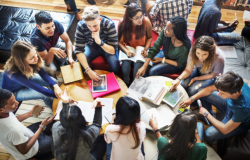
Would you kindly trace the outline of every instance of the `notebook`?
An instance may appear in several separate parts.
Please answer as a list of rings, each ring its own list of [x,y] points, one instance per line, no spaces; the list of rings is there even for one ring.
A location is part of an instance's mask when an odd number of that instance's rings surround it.
[[[111,73],[110,73],[106,75],[107,83],[107,91],[101,92],[93,92],[92,89],[92,80],[87,81],[90,91],[94,99],[98,97],[102,97],[103,96],[119,90],[120,90],[120,87],[113,72]]]
[[[60,67],[61,69],[62,76],[64,81],[64,84],[70,83],[75,81],[82,80],[84,78],[83,75],[80,64],[79,62],[75,62],[73,65],[73,68],[71,68],[71,65],[68,65]]]

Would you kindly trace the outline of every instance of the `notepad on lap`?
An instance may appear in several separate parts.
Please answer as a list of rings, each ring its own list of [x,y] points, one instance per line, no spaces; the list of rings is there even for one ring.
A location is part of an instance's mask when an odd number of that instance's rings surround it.
[[[64,81],[64,85],[65,84],[76,81],[81,80],[84,78],[83,75],[81,67],[79,62],[75,62],[73,65],[73,68],[71,68],[71,65],[68,65],[60,67],[61,69],[62,76]]]

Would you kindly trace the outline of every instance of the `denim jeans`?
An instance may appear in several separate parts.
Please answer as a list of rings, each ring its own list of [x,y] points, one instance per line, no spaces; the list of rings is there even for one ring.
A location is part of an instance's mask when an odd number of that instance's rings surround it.
[[[103,156],[105,155],[106,149],[106,143],[104,139],[104,134],[98,136],[93,144],[92,149],[90,152],[96,159],[97,160],[103,160]]]
[[[228,28],[226,29],[221,32],[217,32],[218,37],[212,37],[215,38],[216,42],[217,45],[226,44],[232,44],[237,42],[240,41],[241,37],[239,34],[235,33],[230,33],[232,32],[237,28]],[[221,24],[218,24],[218,27],[222,27],[225,25]],[[219,42],[218,40],[219,38]]]
[[[78,11],[76,5],[75,0],[64,0],[65,4],[69,4],[70,7],[74,14],[78,13]]]
[[[195,67],[192,72],[190,76],[183,80],[181,82],[182,87],[186,90],[189,96],[190,97],[196,94],[196,92],[197,94],[199,89],[207,87],[213,85],[216,79],[216,78],[205,80],[196,81],[192,84],[189,86],[188,86],[191,80],[191,79],[196,77],[201,76],[201,74],[199,70]],[[193,104],[197,106],[197,102],[195,101]]]
[[[16,100],[19,101],[31,100],[42,99],[46,105],[52,109],[52,107],[53,97],[48,97],[43,94],[32,89],[30,88],[24,87],[14,93]],[[41,86],[46,87],[50,87],[50,85],[40,77],[40,75],[35,73],[35,76],[29,79],[31,81]],[[53,81],[54,80],[57,84],[57,80],[55,78],[51,77]]]
[[[202,143],[204,139],[204,127],[202,123],[201,122],[197,122],[197,129],[199,137],[201,141]]]
[[[222,123],[226,124],[232,117],[233,116],[233,112],[230,109],[225,99],[223,99],[219,96],[217,91],[214,92],[208,96],[201,98],[200,99],[202,103],[204,108],[205,108],[209,111],[211,111],[211,108],[208,108],[212,105],[213,105],[222,112],[225,116],[223,120],[222,119]],[[240,126],[239,126],[235,129],[229,133],[225,135],[223,134],[213,126],[210,126],[205,132],[205,137],[206,141],[211,142],[213,142],[219,139],[223,139],[229,137],[237,135],[243,134],[248,131],[244,129]]]
[[[134,64],[133,79],[134,79],[139,68],[141,68],[143,64],[143,62],[137,62],[135,63],[133,61],[127,60],[123,60],[122,63],[122,68],[123,80],[127,86],[129,86],[130,80],[131,62],[132,64],[133,62]]]
[[[88,63],[92,62],[95,59],[99,56],[105,57],[107,60],[109,64],[109,70],[110,72],[114,72],[117,76],[119,69],[120,65],[119,64],[118,58],[117,54],[118,56],[118,51],[115,52],[117,53],[113,55],[106,52],[98,45],[95,43],[91,44],[93,45],[86,44],[85,47],[85,51],[84,53],[86,57]],[[84,68],[82,66],[82,68],[84,72]]]
[[[112,147],[112,143],[108,143],[110,144],[107,143],[107,150],[106,160],[110,160],[111,156]],[[142,141],[141,147],[141,151],[144,157],[145,157],[144,146],[143,142]]]

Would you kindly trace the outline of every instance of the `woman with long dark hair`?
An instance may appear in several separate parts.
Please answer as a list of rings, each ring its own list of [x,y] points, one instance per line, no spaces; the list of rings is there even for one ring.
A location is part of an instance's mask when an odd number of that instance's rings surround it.
[[[118,101],[116,105],[116,112],[113,116],[112,125],[107,126],[104,137],[107,144],[107,160],[111,159],[112,160],[144,160],[144,155],[143,147],[142,143],[146,135],[146,128],[145,123],[140,121],[140,108],[139,103],[135,100],[129,97],[125,96],[126,97],[121,97]]]
[[[69,106],[69,102],[71,99],[68,92],[67,87],[61,98],[63,102],[63,107],[60,113],[60,120],[54,124],[52,128],[52,132],[54,148],[54,155],[57,160],[102,160],[104,155],[106,151],[106,144],[103,135],[98,136],[101,126],[102,122],[102,104],[98,101],[94,101],[93,107],[95,108],[95,113],[93,123],[94,124],[88,125],[79,107],[76,105]]]
[[[149,124],[153,129],[158,140],[158,144],[157,145],[159,152],[159,156],[158,160],[206,160],[207,154],[207,149],[204,143],[202,143],[204,130],[203,126],[199,121],[197,124],[197,118],[195,114],[193,114],[191,110],[185,110],[183,113],[176,116],[171,126],[170,131],[168,138],[163,137],[159,131],[158,129],[158,125],[157,121],[155,117],[150,119]]]
[[[136,78],[145,74],[145,76],[149,76],[165,74],[171,74],[181,72],[185,68],[187,61],[188,53],[191,47],[191,42],[187,35],[187,24],[184,18],[177,16],[178,17],[173,17],[168,21],[166,26],[161,32],[157,40],[154,44],[150,49],[146,60],[142,67],[137,71]],[[152,68],[148,67],[148,65],[151,61],[156,64]],[[163,49],[161,51],[160,49],[163,45]]]
[[[139,5],[135,3],[131,3],[127,8],[124,16],[120,21],[119,25],[118,26],[118,34],[119,46],[122,50],[123,52],[127,54],[128,57],[134,57],[135,53],[127,48],[126,46],[130,46],[134,48],[138,46],[140,46],[144,47],[144,49],[141,54],[145,57],[147,56],[147,52],[149,48],[152,41],[152,27],[151,23],[147,17],[144,17],[141,9]],[[127,86],[129,85],[130,79],[130,75],[131,65],[132,61],[128,60],[123,60],[122,63],[122,67],[123,79]],[[141,66],[144,62],[138,62],[134,63],[134,72],[133,77],[135,77],[137,71]]]

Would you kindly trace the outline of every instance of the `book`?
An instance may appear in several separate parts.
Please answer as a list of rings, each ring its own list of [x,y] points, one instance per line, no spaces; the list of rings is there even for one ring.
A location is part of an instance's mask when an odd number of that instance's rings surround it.
[[[93,122],[95,111],[94,107],[93,109],[93,104],[92,102],[78,101],[78,103],[70,104],[71,105],[76,105],[81,109],[82,113],[82,114],[85,118],[87,122]],[[113,103],[113,99],[111,98],[98,98],[95,100],[101,101],[101,102],[104,106],[102,108],[102,124],[108,123],[107,121],[104,117],[104,115],[107,115],[112,109]],[[60,113],[62,109],[63,105],[61,99],[58,104],[56,112],[57,114],[55,118],[55,120],[60,120]]]
[[[82,80],[84,78],[83,75],[81,67],[79,62],[75,62],[73,65],[73,68],[71,68],[71,65],[62,66],[60,67],[63,79],[64,80],[64,84],[70,83],[75,81]]]
[[[107,91],[101,92],[93,92],[92,87],[92,80],[87,81],[88,86],[89,86],[90,91],[94,99],[98,98],[96,97],[101,97],[103,96],[119,90],[120,90],[120,87],[113,72],[112,72],[108,74],[106,74],[107,86]]]
[[[137,78],[139,79],[135,79],[128,89],[127,92],[129,94],[134,94],[138,98],[141,100],[145,100],[157,105],[160,105],[161,102],[163,97],[167,91],[168,87],[164,84],[166,83],[161,81],[155,80],[157,81],[151,81],[146,79],[142,77]]]
[[[170,91],[171,87],[168,92],[167,92],[163,98],[163,102],[167,103],[169,105],[174,108],[179,101],[180,101],[184,94],[185,93],[183,93],[180,91],[178,89],[172,92]]]
[[[130,60],[134,62],[136,62],[138,60],[145,62],[146,58],[144,58],[141,54],[141,53],[144,49],[144,47],[140,46],[136,46],[138,47],[134,48],[130,46],[126,46],[128,50],[133,51],[131,52],[135,53],[135,56],[133,57],[128,57],[126,53],[124,53],[121,49],[119,52],[119,60]],[[150,61],[149,65],[151,65],[152,67],[152,62]]]

